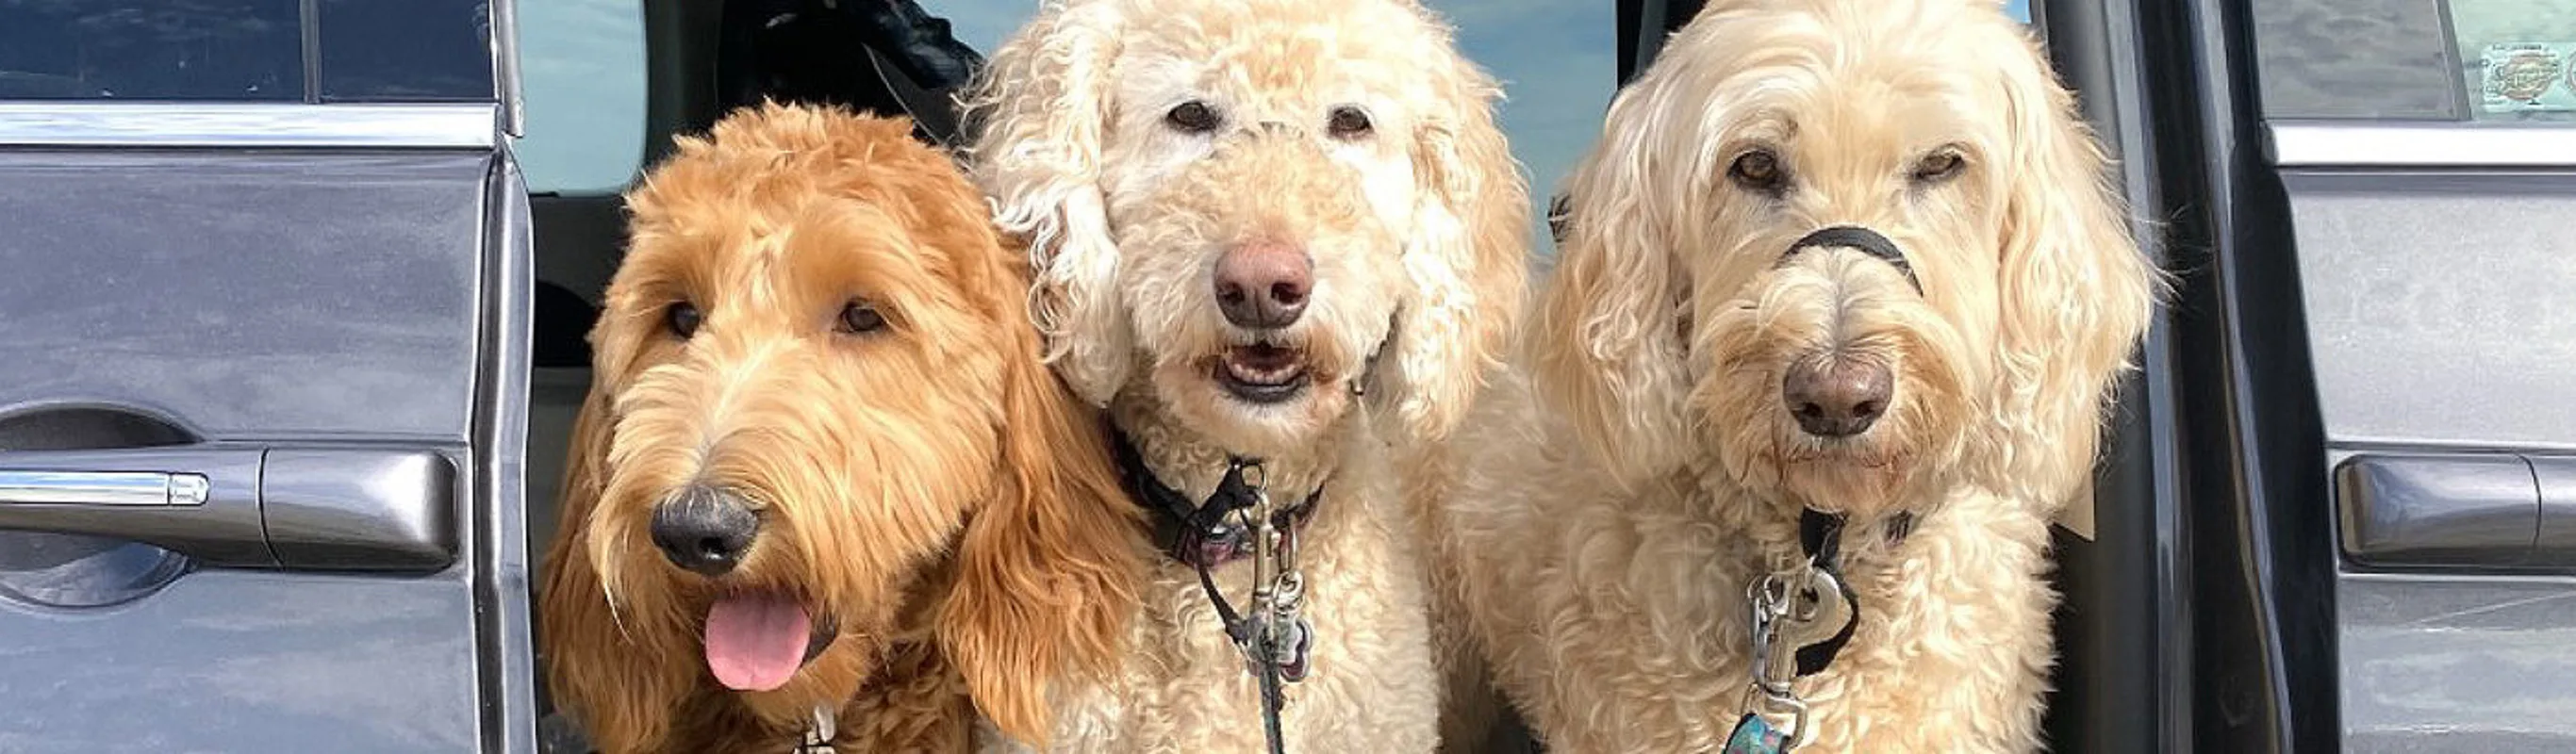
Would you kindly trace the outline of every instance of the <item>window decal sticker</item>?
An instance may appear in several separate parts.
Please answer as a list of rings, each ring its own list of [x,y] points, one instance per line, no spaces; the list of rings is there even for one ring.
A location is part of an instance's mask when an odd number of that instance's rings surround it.
[[[2539,112],[2576,112],[2576,42],[2514,42],[2487,45],[2480,60],[2482,108],[2488,114]]]

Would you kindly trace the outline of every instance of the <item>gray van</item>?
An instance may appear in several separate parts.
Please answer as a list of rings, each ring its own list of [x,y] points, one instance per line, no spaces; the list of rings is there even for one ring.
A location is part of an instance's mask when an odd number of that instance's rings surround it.
[[[530,635],[530,573],[552,527],[563,439],[589,381],[583,335],[619,253],[620,191],[670,140],[758,97],[822,100],[915,113],[929,141],[955,136],[943,94],[1034,5],[1024,0],[921,0],[926,9],[879,0],[0,0],[0,752],[573,752],[585,748],[550,720]],[[2535,0],[2017,0],[2119,154],[2142,237],[2180,277],[2180,298],[2147,344],[2095,487],[2094,515],[2059,532],[2059,671],[2047,729],[2056,751],[2564,751],[2576,742],[2576,427],[2576,109],[2576,1]],[[1512,85],[1503,120],[1538,187],[1550,187],[1597,131],[1601,109],[1699,0],[1425,0],[1457,21],[1466,51]],[[1493,751],[1528,746],[1499,730]]]

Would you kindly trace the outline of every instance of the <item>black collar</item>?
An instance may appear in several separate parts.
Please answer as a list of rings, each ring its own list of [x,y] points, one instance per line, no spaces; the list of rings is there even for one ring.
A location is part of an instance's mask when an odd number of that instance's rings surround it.
[[[1111,432],[1123,486],[1154,519],[1154,542],[1166,555],[1181,563],[1209,569],[1250,556],[1252,542],[1236,511],[1248,509],[1256,503],[1255,491],[1242,480],[1243,469],[1250,461],[1234,458],[1225,477],[1205,502],[1192,502],[1184,493],[1162,482],[1147,466],[1139,449],[1124,432]],[[1302,502],[1275,513],[1275,525],[1291,534],[1285,539],[1292,548],[1303,525],[1310,520],[1323,492],[1320,486]]]

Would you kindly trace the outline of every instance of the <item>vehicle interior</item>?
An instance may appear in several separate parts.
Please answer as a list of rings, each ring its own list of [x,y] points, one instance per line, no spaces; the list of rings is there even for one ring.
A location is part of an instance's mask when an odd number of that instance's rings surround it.
[[[404,3],[0,0],[0,303],[0,342],[12,357],[0,417],[1,474],[0,514],[0,752],[117,750],[184,740],[202,749],[303,750],[331,736],[378,736],[392,748],[521,751],[529,697],[521,552],[489,541],[523,512],[530,556],[555,536],[564,449],[591,380],[585,336],[622,251],[622,192],[681,135],[762,98],[832,102],[918,118],[923,139],[954,144],[947,95],[1038,0],[448,0]],[[2565,314],[2576,257],[2576,0],[1998,0],[2033,27],[2118,167],[2139,242],[2173,275],[2174,290],[2116,403],[2088,498],[2054,530],[2057,653],[2044,732],[2053,751],[2576,751],[2576,459],[2576,318]],[[1604,107],[1707,0],[1418,0],[1454,21],[1462,50],[1506,84],[1500,119],[1540,208],[1598,132]],[[516,329],[533,316],[525,465],[516,462]],[[534,291],[521,288],[520,205],[499,193],[523,177],[533,212]],[[541,751],[588,751],[555,717],[546,718]],[[1508,725],[1472,751],[1533,749]],[[1541,210],[1530,227],[1538,269],[1554,257]],[[496,111],[518,175],[501,172],[492,152]],[[166,712],[134,726],[122,709]]]
[[[877,33],[839,0],[729,0],[725,2],[589,0],[579,3],[521,4],[521,53],[529,133],[514,149],[529,175],[535,236],[536,284],[527,475],[531,555],[541,553],[554,534],[564,446],[591,379],[586,334],[622,252],[623,205],[617,191],[669,149],[671,135],[702,130],[733,108],[765,98],[835,102],[870,111],[915,115],[922,137],[950,144],[956,123],[943,95],[955,84],[893,62],[887,35]],[[1588,85],[1513,92],[1512,99],[1562,111],[1572,136],[1527,149],[1528,133],[1512,133],[1519,156],[1532,172],[1534,194],[1544,194],[1589,141],[1615,87],[1651,59],[1656,44],[1700,7],[1697,1],[1620,0],[1615,7],[1579,12],[1595,26],[1584,40],[1600,60]],[[1016,25],[1020,11],[996,12],[925,2],[938,30],[980,47]],[[2092,645],[2088,575],[2099,568],[2072,568],[2061,644]],[[1486,0],[1435,0],[1472,46]],[[2101,719],[2063,703],[2056,734],[2099,740]],[[634,154],[633,160],[591,160],[582,173],[559,154],[603,143]],[[2069,562],[2096,558],[2092,541],[2060,529],[2060,556]],[[1501,730],[1483,751],[1535,750],[1519,730]],[[550,714],[540,740],[551,750],[571,750],[561,720]],[[591,112],[560,112],[551,104],[577,90]],[[2013,2],[2013,9],[2038,25],[2049,21],[2044,10]],[[1510,83],[1514,61],[1478,58]],[[2101,18],[2060,16],[2069,28],[2100,28]],[[2071,657],[2066,673],[2096,672],[2097,667]],[[2083,695],[2088,684],[2060,682],[2064,694]],[[1568,104],[1547,97],[1588,99]]]
[[[2122,170],[2118,180],[2137,208],[2139,241],[2179,275],[2174,311],[2152,333],[2114,414],[2089,504],[2055,531],[2058,658],[2046,728],[2052,750],[2099,752],[2334,749],[2353,741],[2356,697],[2417,730],[2467,702],[2407,707],[2406,688],[2355,688],[2356,679],[2413,677],[2415,665],[2385,664],[2360,677],[2336,644],[2356,620],[2404,623],[2403,643],[2455,637],[2421,650],[2380,648],[2393,661],[2428,663],[2489,652],[2443,622],[2498,606],[2427,616],[2443,586],[2414,574],[2371,574],[2339,555],[2329,447],[2362,448],[2386,438],[2451,445],[2568,448],[2563,429],[2501,440],[2455,437],[2463,425],[2430,415],[2412,429],[2384,431],[2336,417],[2377,405],[2386,375],[2408,373],[2386,357],[2335,356],[2390,332],[2352,314],[2321,315],[2287,291],[2329,296],[2340,277],[2302,279],[2300,261],[2340,254],[2339,223],[2383,222],[2351,182],[2355,163],[2309,158],[2298,177],[2269,129],[2284,118],[2328,131],[2373,119],[2415,120],[2441,127],[2510,118],[2565,121],[2571,113],[2477,117],[2479,46],[2576,37],[2576,14],[2521,11],[2564,2],[2036,1],[2005,4],[2031,22]],[[562,446],[589,381],[583,336],[620,254],[619,191],[679,133],[705,128],[729,108],[767,96],[835,101],[923,116],[927,138],[954,133],[938,73],[908,69],[891,38],[852,18],[847,0],[574,0],[520,4],[528,135],[514,147],[531,183],[536,237],[535,367],[528,464],[531,552],[552,537]],[[1541,201],[1591,137],[1615,87],[1652,59],[1659,41],[1701,6],[1700,0],[1618,0],[1610,4],[1429,0],[1458,24],[1467,53],[1507,82],[1504,125]],[[983,50],[1023,19],[1028,3],[922,3],[969,45]],[[2511,286],[2417,254],[2412,262],[2342,267],[2403,272],[2417,285]],[[2412,184],[2482,214],[2485,199],[2439,176]],[[2481,583],[2546,604],[2564,588],[2493,578]],[[2566,194],[2524,177],[2491,191]],[[2477,723],[2495,731],[2529,724],[2497,710]],[[2310,320],[2361,335],[2317,343]],[[2444,692],[2476,696],[2470,672],[2444,681]],[[2558,415],[2554,408],[2488,422],[2516,426]],[[1525,39],[1502,33],[1514,22],[1547,30]],[[1485,751],[1527,748],[1505,731]],[[2302,195],[2321,195],[2291,228]],[[2564,332],[2539,331],[2517,342],[2546,342]],[[2434,340],[2471,341],[2466,329]]]

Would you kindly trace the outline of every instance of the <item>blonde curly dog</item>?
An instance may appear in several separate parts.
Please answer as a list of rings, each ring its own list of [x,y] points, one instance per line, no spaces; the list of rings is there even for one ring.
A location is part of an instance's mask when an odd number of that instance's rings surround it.
[[[1672,38],[1651,68],[1614,100],[1603,136],[1572,176],[1563,258],[1537,303],[1521,370],[1492,390],[1446,450],[1454,485],[1426,485],[1445,570],[1494,680],[1553,752],[1717,751],[1750,706],[1749,584],[1802,565],[1801,512],[1840,515],[1843,577],[1858,598],[1858,626],[1833,662],[1793,686],[1809,707],[1807,752],[2024,752],[2036,749],[2051,648],[2048,525],[2091,473],[2105,402],[2162,297],[2163,279],[2136,245],[2102,153],[2031,37],[1991,0],[1718,0]]]
[[[1130,488],[1170,487],[1184,506],[1208,499],[1234,456],[1262,459],[1271,497],[1291,506],[1315,500],[1296,542],[1313,633],[1307,678],[1287,687],[1282,727],[1289,752],[1422,752],[1435,748],[1439,713],[1418,522],[1401,491],[1408,452],[1449,434],[1508,349],[1524,296],[1528,225],[1527,190],[1494,119],[1498,85],[1455,52],[1446,23],[1409,0],[1053,0],[996,51],[969,102],[972,174],[994,199],[998,223],[1026,243],[1039,273],[1031,298],[1055,366],[1136,448]],[[1166,556],[1148,578],[1121,674],[1109,682],[1058,692],[1054,751],[1259,751],[1265,740],[1256,681],[1226,635],[1193,567]],[[1224,594],[1239,606],[1249,595],[1249,564],[1198,548]]]
[[[1094,413],[1048,370],[1023,307],[1029,271],[1001,246],[982,199],[946,156],[911,139],[911,123],[815,107],[771,105],[735,111],[703,137],[689,136],[630,193],[631,243],[593,333],[596,383],[576,422],[561,523],[540,584],[540,642],[552,694],[604,753],[786,751],[828,717],[841,751],[961,751],[982,718],[1019,735],[1047,735],[1049,684],[1111,672],[1139,593],[1141,542]]]

